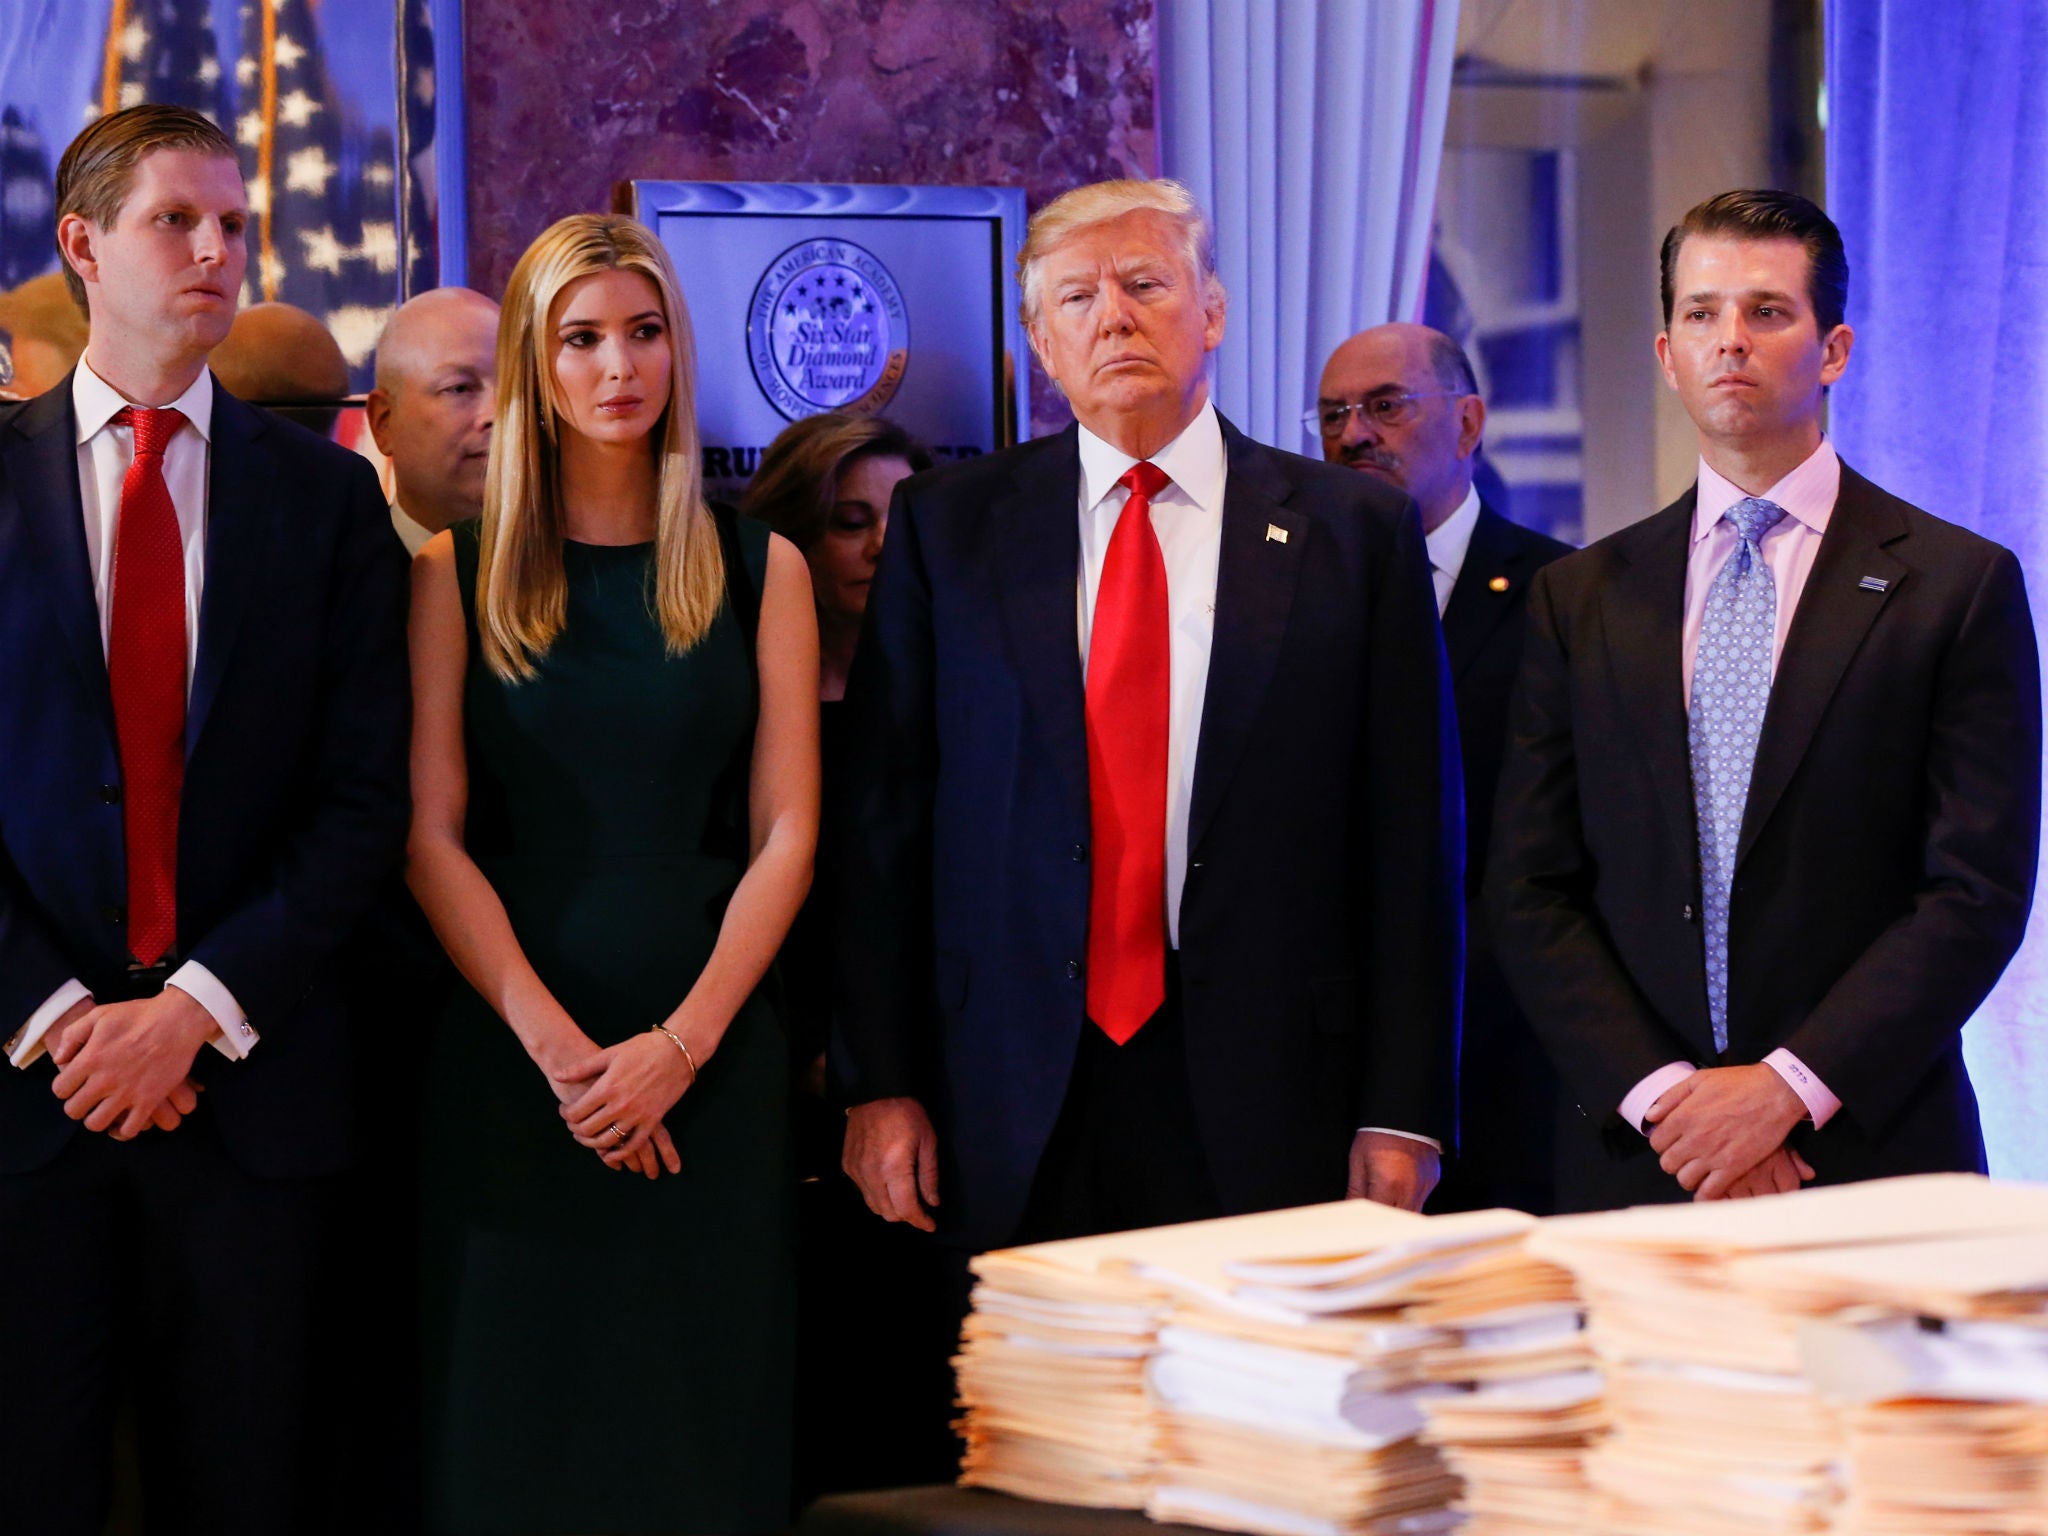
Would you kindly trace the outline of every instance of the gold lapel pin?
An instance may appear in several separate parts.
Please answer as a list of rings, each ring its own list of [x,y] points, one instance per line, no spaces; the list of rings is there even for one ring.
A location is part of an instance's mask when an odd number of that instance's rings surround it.
[[[1276,542],[1284,545],[1288,542],[1289,534],[1287,530],[1277,525],[1269,523],[1266,532],[1266,539],[1270,542]]]
[[[1504,576],[1496,576],[1488,582],[1489,590],[1498,593],[1505,592],[1509,589],[1510,583],[1508,578]]]

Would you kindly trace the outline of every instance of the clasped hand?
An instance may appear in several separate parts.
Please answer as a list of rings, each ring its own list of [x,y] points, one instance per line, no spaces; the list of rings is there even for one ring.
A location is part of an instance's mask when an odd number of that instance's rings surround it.
[[[1700,1201],[1793,1191],[1815,1176],[1813,1168],[1784,1142],[1805,1114],[1804,1104],[1772,1067],[1759,1065],[1705,1069],[1692,1074],[1665,1092],[1645,1115],[1651,1146],[1660,1156],[1660,1166]]]
[[[578,1144],[597,1152],[608,1167],[639,1172],[651,1180],[665,1167],[670,1174],[681,1173],[681,1160],[663,1118],[693,1082],[688,1065],[666,1038],[650,1031],[576,1058],[548,1075],[560,1103],[560,1113]],[[612,1127],[629,1132],[622,1141]]]
[[[212,1016],[198,1001],[174,986],[154,997],[100,1006],[84,999],[53,1026],[48,1037],[49,1053],[58,1070],[52,1089],[65,1104],[65,1113],[91,1130],[128,1141],[151,1127],[172,1131],[196,1108],[199,1089],[189,1074],[198,1051],[218,1026]]]

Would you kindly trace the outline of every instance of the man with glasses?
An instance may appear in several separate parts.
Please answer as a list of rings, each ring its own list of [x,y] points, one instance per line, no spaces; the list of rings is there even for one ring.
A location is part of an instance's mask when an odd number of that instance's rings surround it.
[[[1338,346],[1325,366],[1316,403],[1301,419],[1327,460],[1374,474],[1412,497],[1418,505],[1454,684],[1466,798],[1468,927],[1458,1149],[1429,1205],[1432,1212],[1511,1206],[1545,1215],[1552,1207],[1551,1150],[1557,1094],[1554,1071],[1500,976],[1479,906],[1494,796],[1504,750],[1508,701],[1520,655],[1527,592],[1534,573],[1570,547],[1511,522],[1481,501],[1472,474],[1487,415],[1469,361],[1455,340],[1427,326],[1393,323],[1367,329]]]

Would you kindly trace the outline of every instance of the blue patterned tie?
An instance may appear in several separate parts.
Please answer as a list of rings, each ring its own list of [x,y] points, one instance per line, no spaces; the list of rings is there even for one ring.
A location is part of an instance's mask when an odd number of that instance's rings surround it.
[[[1771,687],[1775,610],[1774,580],[1759,547],[1763,533],[1785,515],[1783,507],[1753,496],[1736,503],[1724,515],[1741,540],[1715,576],[1707,597],[1695,659],[1689,714],[1689,739],[1699,845],[1707,994],[1716,1052],[1728,1046],[1728,934],[1732,876],[1752,770]]]

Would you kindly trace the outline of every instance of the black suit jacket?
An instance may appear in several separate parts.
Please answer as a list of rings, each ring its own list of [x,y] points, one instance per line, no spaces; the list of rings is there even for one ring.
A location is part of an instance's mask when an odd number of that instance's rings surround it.
[[[1510,1205],[1543,1213],[1552,1204],[1552,1142],[1557,1096],[1556,1073],[1514,1000],[1493,954],[1480,901],[1495,793],[1506,741],[1510,695],[1519,666],[1529,590],[1537,570],[1572,551],[1573,547],[1510,521],[1483,504],[1442,619],[1455,696],[1466,803],[1467,954],[1459,1074],[1459,1131],[1457,1147],[1428,1209],[1442,1211]]]
[[[262,1037],[247,1060],[231,1064],[206,1047],[194,1065],[224,1146],[245,1168],[268,1177],[332,1172],[349,1154],[350,1061],[332,957],[400,859],[409,811],[406,763],[410,697],[404,650],[404,562],[373,474],[361,457],[234,399],[215,383],[210,454],[205,584],[187,722],[177,868],[178,928],[174,959],[201,962],[230,990]],[[0,1028],[10,1033],[69,977],[114,996],[126,963],[124,844],[112,707],[82,520],[70,381],[30,402],[0,406]],[[24,1172],[52,1159],[76,1129],[51,1092],[47,1062],[21,1072],[0,1063],[0,1172]]]
[[[1890,496],[1845,466],[1838,500],[1788,634],[1765,717],[1737,852],[1730,926],[1729,1063],[1753,1063],[1783,1045],[1820,1077],[1845,1107],[1823,1130],[1794,1133],[1824,1183],[1983,1165],[1981,1137],[1958,1034],[2018,947],[2032,895],[2039,823],[2041,732],[2037,650],[2020,568],[2011,552]],[[1660,513],[1544,570],[1537,578],[1498,803],[1488,893],[1502,964],[1585,1116],[1561,1129],[1560,1199],[1576,1209],[1683,1197],[1638,1133],[1618,1121],[1618,1103],[1643,1076],[1673,1060],[1713,1064],[1699,912],[1699,873],[1681,666],[1682,605],[1694,492]]]
[[[1189,1077],[1201,1135],[1222,1203],[1232,1212],[1341,1197],[1351,1135],[1368,1124],[1450,1137],[1460,947],[1459,781],[1450,693],[1418,519],[1411,502],[1369,477],[1256,445],[1224,424],[1228,469],[1214,635],[1194,781],[1180,937]],[[1082,676],[1077,643],[1080,456],[1074,430],[913,478],[899,488],[848,694],[844,757],[827,816],[842,1033],[856,1100],[913,1094],[933,1112],[940,1134],[943,1232],[979,1247],[1011,1237],[1068,1085],[1084,1021],[1089,815]]]

